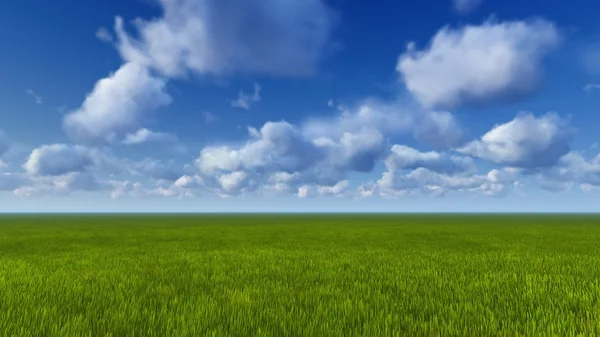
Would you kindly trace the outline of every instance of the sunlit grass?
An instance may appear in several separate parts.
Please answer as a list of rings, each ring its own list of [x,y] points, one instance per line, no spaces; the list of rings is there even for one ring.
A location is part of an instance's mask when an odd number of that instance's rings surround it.
[[[588,336],[600,335],[600,216],[414,216],[287,215],[201,216],[0,216],[0,336],[408,336],[525,335]]]

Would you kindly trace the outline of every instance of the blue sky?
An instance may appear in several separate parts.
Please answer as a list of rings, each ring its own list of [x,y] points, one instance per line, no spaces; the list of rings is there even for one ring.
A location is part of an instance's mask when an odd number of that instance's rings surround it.
[[[600,115],[600,29],[596,17],[600,4],[590,0],[537,2],[476,0],[384,1],[332,0],[109,0],[90,6],[84,2],[24,0],[0,4],[0,88],[0,212],[59,211],[226,211],[303,211],[464,212],[469,211],[594,212],[600,198]]]

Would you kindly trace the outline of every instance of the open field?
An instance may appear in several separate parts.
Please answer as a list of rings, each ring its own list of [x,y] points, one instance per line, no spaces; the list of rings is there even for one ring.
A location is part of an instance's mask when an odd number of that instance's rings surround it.
[[[118,216],[49,215],[43,216],[0,216],[0,336],[313,336],[530,335],[583,336],[600,335],[600,216],[535,215],[378,215],[264,215],[210,216],[128,215]]]

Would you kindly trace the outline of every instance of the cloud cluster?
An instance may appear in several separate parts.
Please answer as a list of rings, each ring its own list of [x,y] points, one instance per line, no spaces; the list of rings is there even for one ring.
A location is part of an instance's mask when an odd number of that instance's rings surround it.
[[[462,153],[488,160],[499,165],[530,169],[554,166],[563,155],[569,152],[573,134],[573,130],[568,120],[561,119],[558,115],[551,113],[537,117],[530,113],[521,113],[510,122],[496,126],[478,140],[473,141],[458,150]]]
[[[438,143],[451,143],[457,139],[458,128],[446,131],[448,125],[456,125],[450,114],[439,118],[428,117],[426,113],[408,111],[396,102],[386,103],[371,100],[364,102],[353,109],[344,109],[336,116],[309,119],[297,126],[284,121],[265,123],[260,130],[249,128],[249,140],[244,144],[236,147],[228,146],[212,146],[204,148],[196,160],[196,165],[206,184],[212,186],[219,194],[234,195],[254,190],[280,191],[296,191],[299,187],[308,192],[309,185],[319,194],[326,194],[327,189],[345,180],[350,172],[366,173],[373,171],[378,162],[385,158],[390,148],[388,137],[399,134],[408,134],[423,127],[443,131],[436,135],[430,135],[430,139],[437,138]],[[447,141],[441,141],[442,137],[449,137]],[[420,123],[426,118],[430,123]]]
[[[134,22],[136,34],[126,32],[124,20],[118,16],[115,21],[116,46],[125,63],[115,73],[99,81],[80,107],[66,116],[63,122],[67,134],[74,140],[81,142],[119,142],[129,134],[133,135],[124,141],[131,143],[143,139],[134,133],[143,126],[145,119],[155,110],[170,103],[172,98],[166,93],[165,87],[167,79],[183,77],[190,73],[201,75],[226,75],[234,73],[247,73],[288,76],[302,76],[314,73],[320,59],[326,51],[335,19],[334,13],[320,0],[291,1],[267,0],[238,1],[234,0],[158,0],[163,12],[161,17],[149,20],[137,18]],[[250,104],[260,100],[259,87],[255,87],[254,95],[241,94],[234,106],[248,109]],[[106,42],[113,41],[112,35],[105,29],[100,28],[96,33],[97,37]]]
[[[248,127],[248,139],[238,144],[205,146],[191,164],[148,158],[136,161],[117,157],[102,145],[136,145],[148,143],[178,144],[177,135],[149,130],[145,124],[155,111],[170,104],[172,99],[166,90],[169,80],[195,75],[228,75],[239,73],[279,76],[306,76],[314,73],[326,51],[336,17],[322,0],[247,0],[157,0],[163,11],[161,16],[150,20],[136,19],[131,34],[121,18],[115,20],[115,38],[107,30],[98,30],[97,37],[106,42],[114,42],[125,63],[115,72],[97,82],[80,107],[64,117],[63,128],[76,144],[50,144],[33,149],[23,166],[24,173],[0,173],[0,190],[10,190],[22,197],[44,194],[66,195],[75,191],[105,191],[113,197],[187,197],[202,193],[215,193],[224,197],[246,194],[294,194],[300,198],[319,196],[356,197],[423,195],[442,196],[451,193],[474,193],[485,196],[503,196],[525,179],[536,179],[543,189],[558,191],[577,184],[584,190],[600,189],[600,157],[586,158],[570,149],[574,132],[569,121],[553,113],[538,116],[521,112],[513,120],[496,125],[478,139],[468,140],[460,124],[447,109],[497,103],[526,96],[535,90],[544,56],[561,41],[554,23],[542,20],[497,22],[489,21],[456,29],[444,26],[425,49],[418,50],[413,43],[399,58],[396,67],[411,97],[401,97],[387,101],[368,99],[352,108],[339,107],[336,115],[308,118],[296,124],[282,120],[265,122],[260,128]],[[231,106],[246,109],[261,100],[259,84],[255,84],[253,94],[241,92]],[[472,11],[481,0],[454,0],[455,9],[462,14]],[[378,174],[365,183],[350,181],[356,173]],[[7,150],[8,142],[0,131],[0,156]],[[206,124],[214,120],[214,115],[204,113]],[[481,162],[490,165],[480,172]]]
[[[561,157],[557,164],[553,167],[543,171],[539,175],[541,188],[551,192],[560,192],[569,189],[578,184],[583,190],[588,191],[598,190],[600,187],[600,154],[586,160],[579,152],[570,152]]]
[[[469,25],[455,30],[446,26],[435,35],[426,49],[418,51],[412,42],[405,53],[401,55],[397,64],[397,70],[402,76],[408,90],[426,107],[453,108],[465,105],[480,105],[520,97],[528,94],[536,88],[541,60],[545,54],[559,43],[560,39],[558,31],[552,23],[542,20],[516,21],[500,22],[488,21],[478,26]]]

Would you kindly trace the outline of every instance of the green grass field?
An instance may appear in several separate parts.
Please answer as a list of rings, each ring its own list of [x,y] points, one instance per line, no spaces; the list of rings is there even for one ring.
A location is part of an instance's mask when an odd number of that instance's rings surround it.
[[[0,217],[0,336],[411,336],[504,336],[527,335],[584,336],[600,335],[600,216],[534,215],[487,216],[443,215],[432,216],[306,215],[174,216],[160,215],[92,216],[4,216]]]

